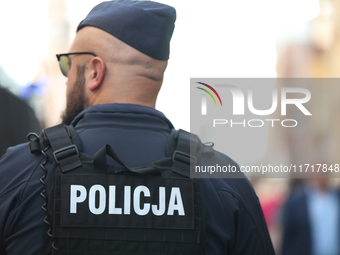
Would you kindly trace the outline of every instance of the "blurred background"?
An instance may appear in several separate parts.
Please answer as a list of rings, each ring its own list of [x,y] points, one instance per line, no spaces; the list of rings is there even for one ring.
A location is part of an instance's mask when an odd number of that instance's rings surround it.
[[[177,8],[177,18],[175,30],[171,44],[171,54],[162,89],[157,102],[156,108],[164,113],[173,123],[175,127],[190,130],[190,99],[189,90],[190,78],[225,78],[232,77],[267,78],[338,78],[340,74],[340,0],[212,0],[208,1],[198,0],[161,0]],[[40,134],[41,128],[58,124],[65,105],[66,79],[60,72],[55,54],[67,52],[74,37],[77,25],[100,0],[16,0],[18,1],[0,1],[0,129],[2,135],[0,142],[0,156],[5,152],[5,148],[26,141],[26,135],[30,130]],[[337,191],[338,179],[330,177],[326,183],[319,180],[326,176],[317,176],[306,181],[285,178],[252,180],[261,202],[275,248],[278,254],[340,254],[340,247],[333,242],[340,240],[340,205]],[[299,152],[308,145],[308,155],[319,162],[336,162],[339,154],[339,132],[340,86],[333,89],[307,88],[324,101],[313,100],[311,112],[322,111],[323,121],[301,123],[304,129],[288,129],[279,134],[268,133],[267,150],[266,158],[284,157],[286,161],[295,164],[307,163],[299,156]],[[319,235],[315,231],[316,222],[322,225]],[[324,237],[321,244],[315,244],[321,232]],[[324,218],[328,215],[328,222],[321,224],[318,219]],[[323,249],[324,253],[315,252]]]

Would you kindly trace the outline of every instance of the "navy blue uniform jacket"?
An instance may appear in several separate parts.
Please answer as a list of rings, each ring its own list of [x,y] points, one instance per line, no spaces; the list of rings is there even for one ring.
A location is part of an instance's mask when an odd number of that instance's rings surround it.
[[[78,133],[82,143],[83,152],[93,155],[106,143],[110,144],[124,163],[130,166],[138,166],[147,165],[153,161],[165,157],[165,148],[170,132],[173,127],[170,121],[160,112],[152,108],[138,105],[126,104],[108,104],[91,106],[76,117],[72,122]],[[31,154],[28,143],[7,149],[7,153],[0,159],[0,254],[15,255],[23,254],[28,255],[41,253],[43,230],[44,224],[43,220],[45,215],[41,208],[44,201],[40,194],[43,188],[39,180],[44,173],[39,166],[43,161],[43,156]],[[207,230],[208,239],[207,243],[206,254],[233,254],[270,255],[274,253],[259,201],[249,181],[243,177],[236,179],[204,179],[208,213]],[[218,164],[223,165],[237,165],[230,158],[216,151],[214,156],[210,158],[203,158],[201,164],[214,165]]]

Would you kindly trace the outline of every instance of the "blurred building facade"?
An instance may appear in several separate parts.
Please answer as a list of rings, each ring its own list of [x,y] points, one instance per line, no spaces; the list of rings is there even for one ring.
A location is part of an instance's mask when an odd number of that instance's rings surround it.
[[[294,39],[283,43],[278,42],[277,51],[277,78],[315,78],[315,83],[308,80],[295,82],[295,84],[299,83],[300,87],[304,87],[311,92],[312,98],[306,105],[315,118],[303,118],[299,119],[299,128],[281,130],[284,134],[284,146],[290,162],[294,164],[303,164],[307,163],[312,164],[318,160],[322,160],[334,164],[339,163],[338,156],[340,153],[339,133],[340,121],[339,114],[340,116],[340,85],[338,81],[340,76],[340,36],[339,32],[340,26],[340,2],[336,0],[320,0],[320,12],[318,17],[303,25],[307,26],[305,40]],[[293,113],[288,111],[287,118],[294,118]],[[274,149],[276,145],[271,145]]]
[[[339,157],[340,153],[340,135],[339,131],[340,125],[340,32],[340,0],[319,0],[320,11],[316,18],[298,26],[300,33],[286,34],[277,37],[277,78],[294,78],[291,87],[304,87],[310,91],[312,98],[306,105],[307,109],[316,117],[306,117],[300,118],[292,111],[287,111],[286,119],[298,119],[299,124],[297,128],[289,128],[273,129],[269,131],[268,152],[264,160],[277,165],[284,164],[302,165],[309,164],[326,163],[333,166],[340,163]],[[282,208],[294,185],[304,181],[303,179],[277,179],[273,180],[260,180],[255,186],[258,191],[260,199],[264,209],[275,202],[277,207]],[[282,242],[282,228],[280,224],[281,211],[275,210],[275,220],[273,224],[272,216],[269,217],[269,227],[276,251],[280,254]],[[330,175],[330,185],[338,187],[340,173],[333,171]],[[280,195],[273,197],[272,193]],[[290,83],[285,82],[285,86]],[[267,187],[271,187],[270,192]]]
[[[66,78],[62,76],[59,67],[57,63],[56,54],[69,52],[68,50],[71,40],[71,29],[70,18],[69,5],[67,0],[49,0],[48,12],[49,14],[49,31],[51,31],[49,35],[49,46],[48,57],[46,60],[45,65],[46,73],[49,78],[51,83],[49,92],[46,95],[44,99],[48,108],[45,118],[46,126],[57,125],[60,120],[60,115],[65,106],[66,98],[65,99],[66,83]]]

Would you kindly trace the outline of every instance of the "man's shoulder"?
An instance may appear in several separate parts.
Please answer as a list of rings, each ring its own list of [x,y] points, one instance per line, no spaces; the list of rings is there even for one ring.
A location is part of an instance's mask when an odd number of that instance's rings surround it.
[[[18,187],[28,182],[39,165],[42,159],[42,155],[35,155],[31,154],[29,147],[29,143],[25,143],[12,147],[8,148],[5,154],[1,157],[0,162],[0,197],[5,194]],[[43,175],[43,173],[40,174]]]
[[[202,179],[204,185],[207,209],[208,211],[209,231],[219,233],[217,234],[225,237],[220,240],[224,244],[231,250],[237,252],[242,251],[242,254],[274,254],[273,250],[259,200],[248,178],[241,172],[236,175],[223,173],[224,178],[214,176],[209,178]],[[227,156],[219,152],[215,152],[214,156],[206,157],[210,159],[201,160],[199,163],[219,164],[219,166],[233,166],[239,171],[237,163]],[[217,244],[219,240],[211,240],[212,243]]]
[[[213,155],[204,155],[198,162],[195,169],[193,170],[196,175],[195,177],[202,177],[210,179],[212,183],[217,189],[224,190],[229,190],[233,192],[237,192],[242,191],[245,189],[249,190],[253,190],[252,186],[248,179],[240,169],[239,165],[235,161],[225,154],[215,150]]]
[[[236,201],[242,207],[248,211],[252,211],[254,209],[258,210],[259,205],[259,200],[254,190],[252,185],[246,176],[241,172],[239,167],[237,163],[232,159],[228,156],[218,151],[215,151],[213,156],[205,156],[200,160],[198,165],[202,169],[207,171],[210,166],[209,172],[205,172],[203,176],[208,178],[204,178],[204,184],[207,189],[212,189],[217,196],[225,198],[221,202],[226,204],[230,203],[234,203]],[[208,194],[209,197],[212,194]]]

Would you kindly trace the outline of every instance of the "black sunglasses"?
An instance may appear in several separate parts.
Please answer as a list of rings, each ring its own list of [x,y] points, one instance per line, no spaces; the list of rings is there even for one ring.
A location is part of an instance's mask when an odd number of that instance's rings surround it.
[[[94,56],[95,57],[97,56],[93,53],[89,52],[73,52],[75,53],[71,53],[57,54],[56,56],[58,60],[59,64],[62,74],[66,77],[68,77],[68,74],[71,68],[71,62],[69,58],[69,55],[74,55],[89,54]]]

